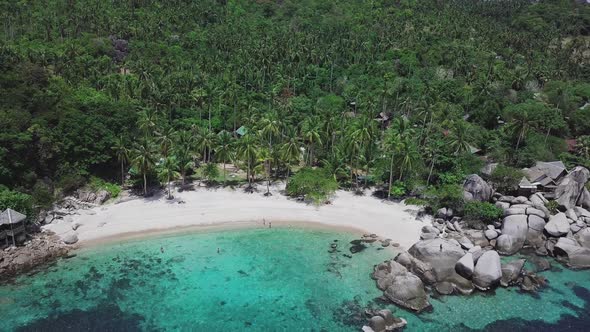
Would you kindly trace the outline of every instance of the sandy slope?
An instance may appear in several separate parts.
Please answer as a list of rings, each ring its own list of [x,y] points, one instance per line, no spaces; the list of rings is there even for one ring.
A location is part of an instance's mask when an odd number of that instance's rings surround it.
[[[109,204],[89,210],[79,211],[80,215],[75,215],[72,222],[64,222],[48,225],[43,227],[63,236],[71,232],[72,223],[78,223],[82,225],[76,230],[81,245],[86,245],[168,231],[183,232],[188,231],[188,227],[200,229],[212,228],[261,227],[268,227],[268,221],[272,222],[274,227],[302,227],[325,226],[376,234],[383,238],[389,238],[407,248],[419,239],[421,227],[426,224],[418,220],[410,213],[417,208],[399,203],[384,202],[368,195],[358,196],[346,191],[338,191],[331,204],[318,207],[291,200],[278,192],[280,188],[275,185],[272,197],[266,197],[261,193],[248,194],[240,190],[199,188],[195,191],[175,193],[176,200],[168,201],[164,197],[140,198],[115,204]],[[186,203],[179,204],[179,199]]]

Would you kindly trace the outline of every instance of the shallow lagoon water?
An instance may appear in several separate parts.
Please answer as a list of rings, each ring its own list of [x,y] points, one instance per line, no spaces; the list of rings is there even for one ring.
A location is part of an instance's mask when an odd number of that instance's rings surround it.
[[[45,331],[82,330],[104,330],[253,331],[359,331],[358,314],[367,306],[378,308],[386,306],[375,299],[381,295],[370,278],[373,265],[391,257],[393,253],[376,243],[349,258],[350,241],[356,238],[353,234],[319,230],[275,228],[197,233],[146,239],[82,250],[75,258],[62,261],[31,276],[23,276],[8,284],[0,286],[0,331],[25,330]],[[536,296],[521,294],[515,289],[498,289],[494,295],[452,296],[431,299],[433,311],[417,315],[392,306],[395,314],[408,320],[408,331],[466,331],[475,330],[504,331],[509,329],[539,331],[573,331],[588,330],[590,271],[557,270],[544,273],[551,285]],[[340,252],[329,253],[330,246],[336,239]]]

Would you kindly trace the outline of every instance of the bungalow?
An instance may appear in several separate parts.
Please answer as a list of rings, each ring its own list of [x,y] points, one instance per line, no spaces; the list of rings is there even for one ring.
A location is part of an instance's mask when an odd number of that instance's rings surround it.
[[[519,184],[519,191],[524,195],[528,195],[538,191],[546,193],[546,197],[549,198],[563,177],[568,174],[565,165],[560,161],[553,161],[551,162],[537,162],[535,166],[523,169],[525,176]]]
[[[0,213],[0,246],[6,246],[11,242],[15,247],[17,243],[23,243],[26,237],[25,224],[26,216],[9,208]]]

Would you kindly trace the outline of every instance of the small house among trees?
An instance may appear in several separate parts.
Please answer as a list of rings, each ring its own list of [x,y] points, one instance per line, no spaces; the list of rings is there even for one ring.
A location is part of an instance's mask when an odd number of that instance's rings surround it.
[[[523,169],[525,176],[519,184],[519,190],[523,195],[527,194],[529,195],[538,191],[545,193],[545,197],[550,197],[561,180],[568,172],[562,161],[553,161],[551,162],[537,162],[535,166]]]
[[[15,246],[19,243],[23,243],[26,237],[25,227],[26,215],[20,213],[9,208],[0,213],[0,246],[4,247],[11,244]]]

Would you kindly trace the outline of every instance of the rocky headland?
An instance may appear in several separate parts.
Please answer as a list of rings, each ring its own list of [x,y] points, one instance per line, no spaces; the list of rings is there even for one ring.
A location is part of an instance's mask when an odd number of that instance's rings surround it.
[[[524,293],[537,291],[547,283],[544,277],[536,273],[551,269],[551,262],[543,256],[549,256],[571,269],[590,269],[590,195],[586,187],[590,174],[586,168],[576,167],[560,180],[552,196],[553,207],[543,193],[534,193],[528,196],[508,196],[496,193],[488,183],[477,175],[469,175],[464,183],[464,201],[489,202],[502,209],[503,217],[479,229],[472,228],[470,223],[455,215],[452,209],[442,208],[436,212],[432,225],[423,227],[420,241],[407,250],[398,254],[392,259],[376,265],[372,274],[378,288],[383,291],[383,297],[398,306],[418,312],[430,308],[430,295],[468,295],[477,291],[486,292],[498,287],[517,287]],[[533,267],[530,272],[524,267],[528,259]],[[516,254],[521,257],[509,257]]]

